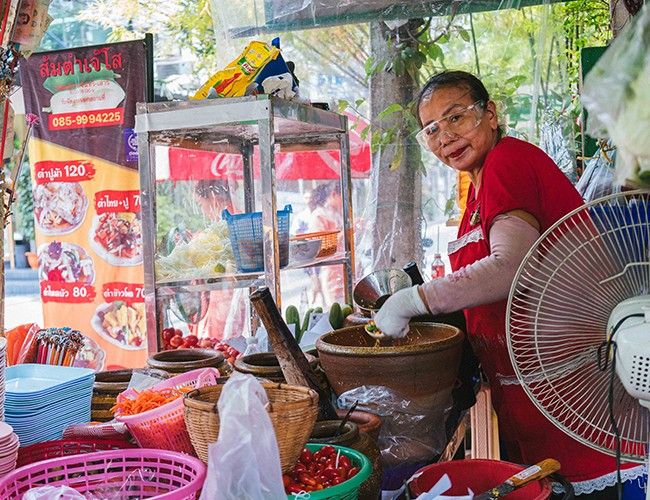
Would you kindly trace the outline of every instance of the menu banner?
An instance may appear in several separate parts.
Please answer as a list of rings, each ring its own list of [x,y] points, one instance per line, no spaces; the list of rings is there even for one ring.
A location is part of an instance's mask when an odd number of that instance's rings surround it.
[[[136,103],[147,101],[147,48],[144,41],[130,42],[34,54],[20,66],[26,111],[39,117],[28,146],[34,184],[34,209],[40,284],[45,327],[69,326],[82,332],[88,338],[79,363],[84,366],[108,368],[144,366],[147,357],[143,291],[142,234],[137,148],[137,140],[133,133]]]

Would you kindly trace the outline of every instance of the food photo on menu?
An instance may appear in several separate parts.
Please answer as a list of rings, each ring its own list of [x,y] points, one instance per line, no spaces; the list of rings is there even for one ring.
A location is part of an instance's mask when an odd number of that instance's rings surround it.
[[[103,303],[98,306],[91,321],[93,329],[99,334],[102,339],[106,340],[112,344],[127,350],[134,350],[146,348],[146,324],[144,303],[138,302],[130,304],[124,301],[113,301],[115,302]]]
[[[80,226],[86,214],[88,206],[88,200],[80,183],[76,182],[53,182],[49,183],[36,185],[33,191],[35,220],[40,230],[46,235],[60,235],[70,233]]]
[[[143,256],[141,213],[123,212],[110,212],[94,216],[92,226],[89,236],[91,246],[95,252],[111,265],[120,266],[133,266],[141,263]]]
[[[95,279],[95,269],[92,259],[85,250],[81,246],[67,242],[53,241],[53,242],[42,244],[38,249],[39,279],[42,281],[51,281],[73,283],[93,284]]]

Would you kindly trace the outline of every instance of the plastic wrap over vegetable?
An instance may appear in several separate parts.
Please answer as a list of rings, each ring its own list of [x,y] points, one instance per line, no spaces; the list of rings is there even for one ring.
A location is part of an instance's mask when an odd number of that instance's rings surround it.
[[[156,275],[158,280],[166,280],[208,277],[216,274],[234,272],[235,268],[234,257],[230,243],[227,224],[222,221],[215,221],[202,232],[195,235],[188,243],[179,242],[168,256],[159,256],[156,261]]]
[[[614,41],[585,79],[582,101],[589,114],[587,133],[594,137],[610,137],[618,149],[616,167],[616,182],[647,187],[650,186],[650,142],[647,137],[650,126],[650,94],[648,90],[650,79],[650,7],[647,3],[640,12]]]
[[[382,386],[362,386],[341,394],[337,401],[339,407],[348,408],[358,401],[357,409],[376,414],[382,418],[382,425],[378,441],[384,467],[391,468],[407,463],[415,463],[430,460],[440,453],[446,444],[445,420],[451,408],[451,399],[446,405],[438,407],[423,407],[389,388]]]

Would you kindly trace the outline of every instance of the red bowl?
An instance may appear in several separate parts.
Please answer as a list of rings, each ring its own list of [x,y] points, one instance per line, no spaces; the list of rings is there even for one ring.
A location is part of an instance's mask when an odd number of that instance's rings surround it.
[[[419,495],[429,491],[445,473],[449,476],[453,487],[444,494],[449,496],[458,495],[467,495],[468,487],[477,495],[499,485],[513,475],[523,470],[525,467],[504,461],[477,459],[472,460],[457,460],[430,465],[419,470],[415,475],[418,476],[408,484],[413,495]],[[545,500],[550,498],[552,491],[549,481],[545,479],[533,482],[509,494],[507,500]]]

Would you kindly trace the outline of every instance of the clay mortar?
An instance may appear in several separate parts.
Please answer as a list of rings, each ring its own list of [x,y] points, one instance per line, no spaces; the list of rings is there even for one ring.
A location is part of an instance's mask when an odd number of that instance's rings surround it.
[[[426,405],[447,405],[451,400],[451,391],[456,381],[462,350],[463,332],[456,327],[438,323],[410,323],[411,330],[406,338],[395,341],[388,339],[382,341],[379,347],[374,347],[375,341],[365,333],[362,326],[355,326],[341,329],[322,336],[316,343],[322,368],[337,396],[347,391],[363,385],[376,385],[388,387],[403,396]]]

